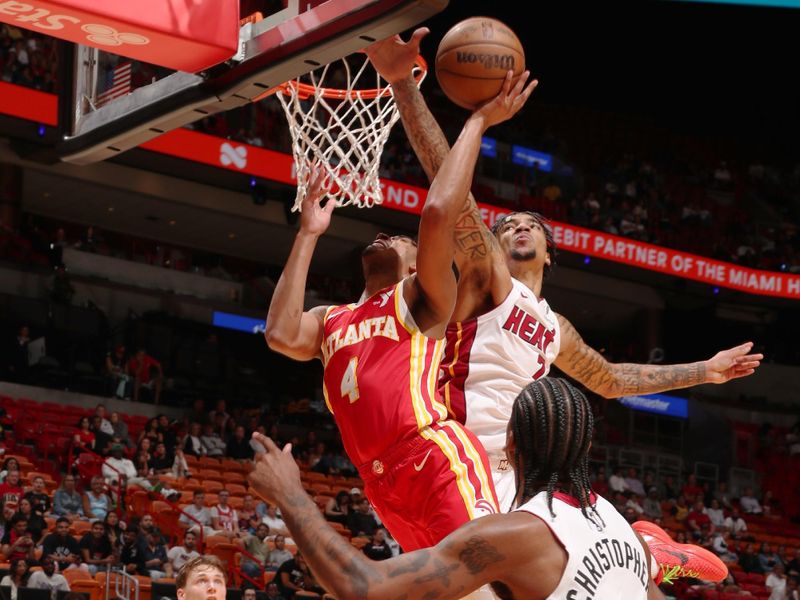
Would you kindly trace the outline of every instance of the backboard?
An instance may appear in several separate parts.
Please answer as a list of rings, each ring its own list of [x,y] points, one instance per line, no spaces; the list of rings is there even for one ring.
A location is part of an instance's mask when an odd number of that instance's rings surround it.
[[[244,14],[239,29],[239,51],[229,60],[197,73],[178,71],[134,60],[81,44],[74,44],[71,73],[60,98],[62,142],[56,150],[61,159],[74,164],[86,164],[110,158],[170,130],[186,125],[210,115],[242,106],[260,97],[279,84],[363,49],[372,42],[414,27],[445,8],[450,0],[301,0],[284,0],[284,7],[276,12],[248,19]]]

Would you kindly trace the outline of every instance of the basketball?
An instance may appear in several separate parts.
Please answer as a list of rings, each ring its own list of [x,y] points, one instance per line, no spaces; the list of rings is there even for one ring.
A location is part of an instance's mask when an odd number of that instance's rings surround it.
[[[435,60],[435,71],[440,87],[448,98],[457,105],[470,110],[495,97],[500,91],[507,72],[511,69],[516,77],[525,70],[525,57],[523,48],[516,34],[506,25],[499,20],[487,17],[472,17],[459,22],[446,33],[439,44]]]

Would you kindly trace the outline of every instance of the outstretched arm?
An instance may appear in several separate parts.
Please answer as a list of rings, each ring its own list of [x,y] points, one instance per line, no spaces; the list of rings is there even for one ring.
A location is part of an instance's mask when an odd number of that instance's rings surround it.
[[[302,488],[298,469],[288,444],[282,451],[268,438],[255,432],[254,438],[266,447],[267,453],[257,456],[255,469],[248,476],[249,482],[264,499],[278,504],[296,543],[322,586],[337,598],[357,598],[361,600],[396,598],[402,591],[404,599],[435,598],[442,600],[459,598],[489,582],[506,579],[507,575],[516,572],[530,557],[529,549],[532,539],[542,539],[544,535],[529,535],[538,524],[528,515],[493,515],[471,522],[457,530],[435,547],[409,553],[384,561],[371,561],[349,543],[327,523],[316,505]]]
[[[460,208],[472,182],[475,166],[480,149],[482,135],[488,128],[511,118],[523,107],[536,85],[536,80],[526,87],[528,72],[523,73],[514,85],[510,70],[498,96],[475,111],[466,122],[457,141],[449,153],[434,179],[420,219],[419,232],[419,249],[417,257],[415,283],[423,300],[423,309],[413,315],[424,332],[438,325],[445,326],[450,319],[456,299],[457,283],[455,275],[451,268],[454,260],[456,247],[451,233],[455,228]],[[442,326],[440,334],[445,334]]]
[[[433,182],[448,154],[449,144],[439,125],[431,113],[412,75],[412,68],[419,51],[421,41],[429,32],[428,28],[420,28],[415,31],[409,41],[405,42],[397,35],[370,45],[366,50],[371,62],[386,81],[392,85],[394,97],[408,139],[429,180]],[[460,199],[453,235],[456,265],[463,274],[472,269],[489,269],[492,249],[496,244],[494,237],[484,224],[474,198],[467,187],[466,192]]]
[[[562,316],[558,315],[561,332],[561,348],[554,365],[596,393],[607,398],[615,398],[633,394],[654,393],[709,383],[723,383],[732,379],[753,374],[763,358],[763,354],[749,354],[753,346],[752,342],[719,352],[709,360],[683,364],[657,365],[626,363],[610,363],[595,350],[585,343],[572,324]]]
[[[318,167],[312,170],[312,178],[307,195],[302,202],[300,227],[290,254],[272,297],[266,321],[265,337],[270,349],[297,360],[311,360],[319,355],[322,341],[325,307],[320,307],[304,312],[304,303],[306,283],[309,267],[318,238],[327,230],[335,203],[332,199],[322,208],[321,201],[327,191],[324,182],[324,175]]]

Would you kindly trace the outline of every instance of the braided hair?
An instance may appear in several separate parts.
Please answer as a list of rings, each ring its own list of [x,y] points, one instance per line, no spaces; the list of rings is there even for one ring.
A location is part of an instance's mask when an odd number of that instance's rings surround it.
[[[543,277],[548,277],[556,263],[557,251],[557,245],[554,238],[551,224],[549,219],[537,212],[531,211],[516,211],[500,216],[491,227],[492,234],[497,237],[500,230],[505,223],[512,217],[519,214],[524,214],[530,216],[541,226],[544,231],[547,251],[550,255],[550,264],[544,266]]]
[[[588,468],[588,454],[593,434],[594,420],[590,405],[584,394],[564,379],[547,377],[529,384],[522,390],[515,400],[509,425],[515,440],[515,465],[517,489],[521,491],[520,506],[544,489],[547,493],[547,503],[553,517],[552,503],[554,493],[559,486],[564,486],[578,499],[583,515],[590,519],[587,508],[595,512],[590,503],[591,491]]]

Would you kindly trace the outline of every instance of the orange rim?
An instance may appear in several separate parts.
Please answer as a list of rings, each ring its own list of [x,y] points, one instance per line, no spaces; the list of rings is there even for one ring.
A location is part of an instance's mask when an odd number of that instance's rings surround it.
[[[337,88],[320,87],[292,80],[277,86],[267,93],[273,93],[279,91],[288,96],[296,94],[302,101],[318,94],[327,99],[347,99],[351,100],[358,99],[374,99],[391,95],[391,85],[387,84],[385,88],[375,88],[360,90],[345,90]],[[414,64],[417,69],[414,79],[418,86],[428,70],[427,61],[419,54]]]

